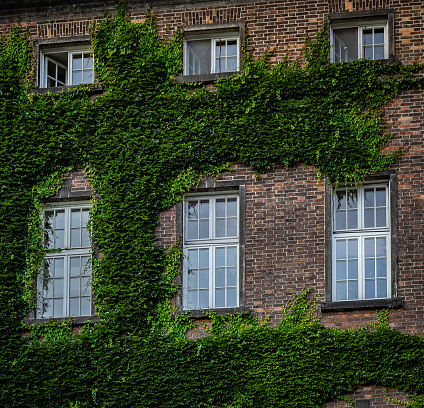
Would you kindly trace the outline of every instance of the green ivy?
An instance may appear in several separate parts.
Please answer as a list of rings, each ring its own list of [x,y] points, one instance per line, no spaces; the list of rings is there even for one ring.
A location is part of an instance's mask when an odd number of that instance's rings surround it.
[[[301,162],[336,182],[360,182],[365,175],[384,170],[396,162],[402,152],[387,154],[380,152],[389,136],[385,131],[383,107],[404,90],[422,88],[421,65],[386,65],[364,59],[348,64],[327,64],[328,31],[325,26],[305,47],[305,65],[286,61],[270,67],[268,54],[255,62],[249,49],[244,48],[244,71],[216,83],[213,92],[200,84],[176,84],[172,78],[181,73],[182,49],[181,30],[168,43],[158,36],[154,16],[148,16],[143,24],[132,24],[121,7],[114,18],[107,17],[91,29],[97,76],[106,93],[93,99],[90,85],[84,85],[60,94],[26,94],[33,77],[32,45],[19,27],[13,30],[9,39],[0,41],[0,312],[2,327],[0,334],[0,406],[8,407],[205,407],[215,405],[230,407],[313,407],[352,390],[360,384],[380,384],[409,392],[417,405],[423,402],[423,338],[399,333],[388,327],[388,313],[377,315],[377,325],[352,332],[321,327],[306,292],[299,294],[283,309],[284,318],[274,330],[250,315],[221,316],[209,311],[208,337],[189,342],[184,336],[194,323],[187,314],[175,313],[171,301],[179,287],[173,285],[181,258],[178,243],[166,253],[158,244],[154,234],[159,212],[181,200],[185,192],[205,175],[218,175],[238,162],[250,166],[258,173],[270,171],[277,165],[293,166]],[[24,317],[35,306],[34,278],[43,261],[42,233],[39,218],[42,202],[58,190],[66,170],[84,168],[96,192],[90,217],[93,241],[102,256],[93,260],[93,290],[100,322],[85,324],[80,334],[71,336],[71,320],[31,327],[23,326]]]

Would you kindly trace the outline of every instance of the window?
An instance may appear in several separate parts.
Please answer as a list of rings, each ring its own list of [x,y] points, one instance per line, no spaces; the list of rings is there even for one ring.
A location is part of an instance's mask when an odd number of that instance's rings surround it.
[[[239,52],[240,44],[239,31],[229,31],[227,32],[213,32],[206,34],[204,32],[196,34],[192,33],[185,34],[184,51],[184,75],[195,75],[219,73],[231,72],[235,72],[239,70],[239,63],[240,57]]]
[[[351,22],[333,23],[331,29],[331,58],[332,62],[351,62],[363,58],[374,60],[380,60],[389,58],[389,40],[387,19],[379,19],[377,20],[364,21],[355,23]]]
[[[183,308],[187,310],[197,309],[237,307],[239,303],[239,206],[239,194],[221,194],[223,195],[195,196],[187,197],[184,206],[184,255],[183,294]]]
[[[37,284],[39,295],[36,317],[43,318],[73,316],[88,316],[92,315],[91,280],[91,245],[87,226],[90,207],[89,203],[83,204],[79,203],[59,206],[50,206],[43,211],[45,237],[44,241],[47,252],[42,273],[39,274]]]
[[[342,301],[389,298],[392,296],[391,289],[391,244],[389,183],[376,183],[361,186],[357,188],[338,188],[332,199],[332,254],[333,276],[332,283],[333,301]]]
[[[40,86],[44,88],[47,87],[57,87],[71,85],[77,85],[83,83],[92,83],[94,79],[94,60],[89,46],[75,46],[73,47],[68,47],[46,48],[40,52]]]

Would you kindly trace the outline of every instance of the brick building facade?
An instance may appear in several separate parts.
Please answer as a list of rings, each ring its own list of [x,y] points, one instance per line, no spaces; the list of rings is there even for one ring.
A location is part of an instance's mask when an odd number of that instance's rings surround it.
[[[228,201],[237,196],[238,237],[226,243],[222,241],[187,242],[185,250],[192,251],[228,249],[238,247],[236,301],[230,302],[229,264],[227,258],[226,304],[217,310],[231,311],[236,308],[258,314],[259,319],[271,314],[271,325],[275,325],[282,317],[282,306],[291,294],[300,292],[305,288],[313,288],[317,297],[323,325],[346,329],[363,326],[375,321],[374,309],[392,306],[389,321],[391,326],[405,333],[422,335],[424,330],[424,223],[422,215],[424,208],[423,157],[424,101],[420,91],[407,91],[386,107],[387,128],[393,137],[384,149],[404,148],[405,153],[394,167],[383,174],[368,178],[361,190],[356,190],[356,206],[334,208],[334,196],[327,180],[320,180],[315,169],[300,165],[286,169],[279,166],[257,178],[251,168],[236,163],[231,172],[225,172],[218,180],[206,179],[186,198],[200,208],[201,200],[207,201],[216,221],[219,200],[227,200],[226,223],[230,218]],[[160,0],[152,2],[128,1],[128,7],[131,19],[136,22],[143,21],[148,9],[156,14],[160,35],[171,36],[179,26],[184,29],[187,44],[193,40],[216,41],[216,32],[236,42],[239,48],[246,32],[255,57],[260,57],[269,49],[273,49],[272,62],[281,61],[287,54],[291,62],[300,57],[306,36],[314,37],[315,32],[329,19],[334,49],[338,32],[342,38],[346,28],[360,30],[359,42],[364,41],[367,30],[374,30],[372,35],[384,34],[384,59],[405,63],[424,62],[424,4],[422,0],[297,0],[281,1],[261,0],[195,1]],[[113,14],[115,1],[74,2],[30,0],[21,3],[11,0],[5,0],[0,8],[0,34],[8,35],[11,25],[19,23],[28,30],[35,43],[37,58],[37,85],[41,85],[46,69],[41,68],[41,58],[52,57],[54,47],[69,47],[87,42],[90,23],[101,20],[104,10]],[[156,232],[159,244],[168,248],[188,232],[189,209],[182,203],[161,213]],[[397,407],[393,400],[406,400],[405,395],[397,390],[385,391],[377,387],[362,387],[349,396],[357,400],[357,407]],[[336,218],[339,213],[348,218],[353,211],[362,212],[359,221],[365,223],[366,209],[384,210],[386,219],[383,226],[375,224],[374,235],[366,226],[356,235],[349,235],[349,227],[341,228],[342,233],[337,235]],[[79,172],[67,179],[63,190],[54,200],[76,200],[93,194]],[[209,72],[194,71],[181,76],[179,80],[202,79],[210,83],[228,73],[215,67]],[[201,287],[189,287],[175,301],[178,306],[191,309],[186,297],[191,290],[201,306]],[[349,245],[354,239],[358,254],[340,254],[335,252],[337,245]],[[362,278],[339,277],[357,261],[365,265],[355,270]],[[377,271],[372,284],[365,263],[371,260]],[[200,324],[187,335],[193,338],[206,335]],[[328,407],[346,407],[350,405],[342,401],[332,401]],[[375,196],[374,204],[368,205],[363,197],[372,192]],[[377,291],[375,296],[367,296],[368,282]],[[373,254],[366,256],[367,244],[376,244]],[[378,253],[378,242],[383,242],[388,253]],[[195,310],[193,314],[196,324],[205,317]],[[355,282],[364,287],[355,296]],[[184,270],[178,283],[186,286]],[[383,203],[377,204],[377,194],[385,197]],[[234,57],[240,66],[239,49]],[[342,201],[349,198],[347,193],[338,197]],[[378,52],[378,43],[374,42],[374,53]],[[219,300],[213,298],[212,306],[217,305]],[[196,217],[197,229],[202,217]],[[349,282],[353,283],[351,294]]]

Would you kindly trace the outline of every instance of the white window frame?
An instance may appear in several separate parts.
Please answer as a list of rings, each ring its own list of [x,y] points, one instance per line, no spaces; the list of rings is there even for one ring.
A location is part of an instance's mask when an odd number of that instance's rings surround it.
[[[56,64],[61,66],[66,69],[66,81],[65,85],[57,85],[60,86],[65,86],[72,85],[72,72],[75,71],[72,66],[73,54],[79,54],[83,53],[85,54],[89,53],[93,59],[92,80],[93,81],[89,83],[93,83],[95,79],[94,63],[94,59],[90,45],[81,45],[77,46],[68,46],[40,49],[40,88],[47,88],[47,79],[48,75],[47,70],[47,61],[50,59]],[[68,61],[67,65],[59,63],[53,59],[54,54],[58,54],[61,53],[68,53]],[[84,72],[84,69],[80,70]]]
[[[70,261],[72,257],[84,256],[90,258],[88,262],[91,262],[92,252],[91,241],[89,246],[74,247],[70,247],[71,227],[70,218],[72,209],[87,209],[91,210],[92,206],[91,202],[87,201],[81,201],[70,203],[61,203],[53,204],[43,207],[42,212],[42,220],[44,229],[44,212],[54,210],[64,210],[64,248],[47,249],[44,259],[47,262],[55,259],[64,258],[63,291],[63,314],[44,317],[42,308],[44,299],[43,294],[44,290],[43,285],[44,272],[37,275],[37,284],[38,294],[36,316],[37,319],[50,318],[58,318],[71,316],[70,311],[70,287],[69,283],[70,279]],[[92,292],[90,287],[89,291],[90,303],[90,314],[79,315],[72,315],[72,317],[91,316],[93,311],[92,308]],[[90,270],[90,283],[92,276]],[[79,298],[82,298],[80,293]]]
[[[237,53],[237,67],[235,71],[222,71],[218,73],[228,73],[236,72],[240,71],[240,36],[238,31],[227,31],[229,32],[209,33],[198,33],[196,34],[192,33],[188,33],[184,39],[183,48],[183,63],[184,69],[182,74],[186,76],[189,75],[188,52],[188,48],[187,43],[192,41],[205,40],[211,40],[211,68],[210,72],[206,73],[196,74],[194,75],[200,75],[213,74],[217,73],[215,61],[217,57],[216,52],[216,45],[217,41],[236,41]]]
[[[358,207],[358,224],[356,229],[352,229],[336,230],[336,223],[335,219],[336,215],[337,195],[332,194],[332,270],[332,299],[336,302],[342,302],[355,300],[364,300],[387,299],[392,297],[391,270],[391,229],[390,186],[388,182],[369,182],[362,185],[357,188],[345,187],[338,187],[338,190],[358,190]],[[336,269],[337,265],[336,254],[336,241],[345,239],[358,239],[358,297],[350,299],[347,290],[347,299],[337,299],[336,286]],[[365,239],[370,238],[379,238],[382,237],[386,239],[386,297],[365,297]],[[368,188],[384,188],[386,189],[386,225],[383,227],[376,227],[364,228],[364,190]]]
[[[183,267],[183,286],[182,290],[183,298],[183,310],[194,310],[188,307],[188,286],[189,250],[196,249],[209,249],[209,303],[206,309],[231,308],[239,307],[240,301],[239,295],[240,281],[240,248],[239,244],[240,238],[240,199],[239,194],[232,192],[228,194],[207,193],[200,195],[194,195],[186,196],[183,205],[183,250],[184,254]],[[236,305],[216,307],[215,292],[216,287],[215,276],[215,252],[217,248],[228,248],[235,247],[237,256],[236,283]],[[188,216],[188,202],[194,199],[200,200],[205,199],[209,199],[209,224],[210,238],[206,239],[197,239],[187,240]],[[215,228],[216,212],[216,200],[224,198],[236,198],[237,212],[236,236],[230,237],[216,238]],[[195,309],[203,309],[199,307]]]
[[[334,34],[334,30],[338,29],[357,28],[357,33],[358,55],[355,60],[359,59],[364,58],[363,51],[363,31],[367,29],[375,29],[384,28],[384,59],[389,59],[389,41],[388,26],[388,22],[387,18],[380,18],[382,19],[370,20],[364,20],[360,22],[351,22],[353,21],[339,22],[335,23],[330,26],[330,59],[332,63],[336,63],[335,54],[336,52],[335,47]]]

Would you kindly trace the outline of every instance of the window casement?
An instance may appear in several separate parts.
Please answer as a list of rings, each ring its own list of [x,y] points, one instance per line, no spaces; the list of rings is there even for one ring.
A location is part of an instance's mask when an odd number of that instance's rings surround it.
[[[351,62],[363,58],[371,60],[381,60],[389,58],[389,34],[388,19],[383,19],[355,21],[345,21],[332,24],[330,30],[331,52],[331,61],[335,63],[344,62]]]
[[[43,209],[44,242],[46,253],[44,260],[44,267],[37,279],[38,301],[36,313],[36,318],[57,318],[71,316],[92,316],[91,271],[91,245],[87,223],[91,206],[89,202],[55,205],[51,205]]]
[[[184,225],[183,229],[184,247],[183,278],[183,309],[187,310],[217,308],[225,308],[238,307],[240,302],[239,295],[239,273],[240,265],[239,246],[240,240],[239,227],[240,221],[239,194],[213,194],[215,195],[187,196],[184,203]]]
[[[216,74],[230,72],[235,72],[240,70],[240,35],[238,31],[216,32],[212,32],[204,33],[186,33],[184,41],[184,75]]]
[[[40,49],[40,87],[44,88],[49,87],[58,87],[72,85],[77,85],[85,83],[93,83],[94,79],[94,61],[90,46],[75,46],[71,47],[61,47]]]
[[[338,187],[332,198],[332,299],[336,302],[357,300],[380,299],[390,298],[392,294],[391,275],[391,229],[389,183],[378,182],[365,184],[359,187],[345,188]]]

